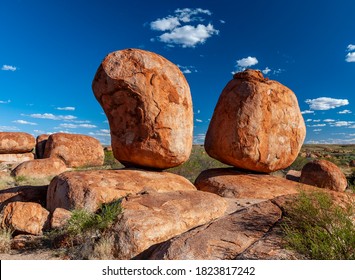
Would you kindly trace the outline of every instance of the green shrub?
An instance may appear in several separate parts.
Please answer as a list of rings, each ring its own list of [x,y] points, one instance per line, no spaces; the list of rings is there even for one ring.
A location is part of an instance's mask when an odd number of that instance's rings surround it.
[[[302,170],[303,166],[312,160],[312,159],[307,158],[299,156],[298,156],[288,169],[295,170],[299,171]]]
[[[353,219],[355,214],[354,207],[350,202],[345,208],[336,205],[328,194],[319,192],[305,193],[300,193],[295,203],[286,209],[286,216],[282,226],[288,246],[310,259],[330,259],[334,260],[347,259],[355,259],[355,228]]]

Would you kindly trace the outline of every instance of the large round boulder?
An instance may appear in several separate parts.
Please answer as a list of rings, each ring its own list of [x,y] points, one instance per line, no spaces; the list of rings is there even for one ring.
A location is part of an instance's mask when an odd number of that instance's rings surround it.
[[[347,180],[343,172],[333,163],[326,160],[314,160],[314,161],[307,163],[303,168],[301,172],[300,182],[306,184],[315,186],[320,188],[324,188],[336,191],[345,191],[347,184]]]
[[[61,159],[65,163],[67,167],[73,168],[89,166],[99,166],[103,165],[104,161],[104,153],[103,148],[100,142],[96,139],[92,137],[85,135],[78,134],[58,133],[50,135],[45,146],[44,158],[56,157]]]
[[[226,86],[222,92],[216,107],[207,132],[205,142],[205,149],[210,156],[224,163],[243,169],[267,173],[286,168],[296,159],[305,138],[306,130],[304,121],[300,111],[297,99],[294,93],[288,88],[276,81],[272,81],[264,78],[260,71],[248,70],[235,74],[233,79]]]
[[[184,76],[177,66],[163,57],[151,52],[135,49],[128,49],[110,53],[103,61],[99,67],[92,84],[92,88],[95,96],[105,111],[110,126],[113,152],[116,159],[126,165],[163,169],[180,165],[188,159],[191,152],[193,135],[193,120],[192,101],[189,86]]]
[[[35,145],[35,138],[31,135],[27,133],[21,132],[0,132],[0,154],[11,154],[26,153],[30,152],[34,149]]]

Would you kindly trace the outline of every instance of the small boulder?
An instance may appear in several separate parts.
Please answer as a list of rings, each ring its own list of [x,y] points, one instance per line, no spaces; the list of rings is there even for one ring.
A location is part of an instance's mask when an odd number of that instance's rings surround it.
[[[42,229],[48,228],[49,224],[49,212],[40,205],[41,204],[30,202],[12,202],[5,206],[3,210],[3,218],[1,224],[4,227],[8,227],[20,233],[25,233],[29,234],[38,235],[42,234]]]
[[[307,163],[303,168],[301,173],[300,182],[306,184],[315,186],[320,188],[324,188],[332,190],[342,192],[346,190],[347,184],[347,180],[343,172],[333,163],[326,160],[314,160],[314,161]]]
[[[85,208],[90,211],[94,211],[98,209],[102,203],[108,203],[129,194],[135,195],[140,192],[151,191],[162,192],[184,190],[196,190],[193,184],[181,176],[166,172],[157,172],[138,170],[123,169],[121,170],[103,170],[81,171],[66,172],[54,178],[50,183],[47,196],[47,208],[51,213],[58,207],[70,210],[80,208]]]
[[[45,158],[56,157],[61,159],[66,165],[68,167],[74,168],[88,166],[99,166],[103,165],[104,161],[104,152],[101,143],[96,139],[92,137],[85,135],[76,134],[60,133],[56,133],[51,135],[50,135],[46,143],[44,156]]]
[[[51,220],[50,223],[51,229],[56,229],[61,228],[65,226],[72,215],[72,212],[62,208],[56,208],[52,214]]]
[[[113,225],[111,234],[114,238],[112,251],[115,258],[120,259],[131,259],[142,253],[153,245],[160,243],[200,225],[207,223],[222,216],[225,212],[226,206],[224,199],[213,194],[196,191],[174,191],[176,192],[156,193],[150,193],[131,198],[123,201],[122,206],[124,210],[119,220]]]
[[[110,125],[112,147],[115,158],[125,165],[160,169],[164,169],[177,166],[185,162],[189,157],[191,152],[193,136],[193,120],[192,101],[189,86],[183,74],[177,66],[158,54],[138,49],[127,49],[110,53],[103,61],[97,71],[92,84],[92,88],[96,98],[104,110]]]
[[[26,153],[30,152],[34,149],[35,145],[35,138],[31,135],[27,133],[21,132],[0,132],[0,154],[13,154]]]
[[[19,154],[0,154],[0,162],[11,163],[21,163],[26,161],[33,160],[34,158],[34,154],[32,153],[23,153]]]
[[[33,160],[24,162],[19,165],[12,171],[12,175],[17,177],[18,176],[24,176],[27,178],[42,178],[53,177],[62,173],[67,170],[65,163],[60,159],[55,157],[51,157],[53,158],[37,159]]]
[[[41,159],[44,158],[45,146],[49,137],[49,135],[47,134],[42,134],[38,136],[37,135],[36,142],[36,157],[37,159]]]
[[[267,173],[283,169],[291,165],[299,153],[306,134],[306,127],[295,94],[285,86],[275,81],[265,79],[259,71],[249,69],[234,75],[234,79],[229,82],[222,92],[216,107],[205,138],[205,149],[210,156],[224,163],[243,169]]]
[[[298,182],[300,181],[301,171],[293,170],[289,170],[286,175],[285,177],[288,181],[289,180],[293,181]]]

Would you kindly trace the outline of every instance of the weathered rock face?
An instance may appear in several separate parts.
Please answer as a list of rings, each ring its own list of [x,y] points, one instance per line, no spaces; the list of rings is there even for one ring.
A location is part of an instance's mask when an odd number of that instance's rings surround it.
[[[4,209],[3,215],[2,226],[8,227],[22,233],[27,233],[37,235],[41,234],[44,228],[48,227],[48,222],[49,212],[45,209],[39,204],[30,202],[12,202],[7,205]]]
[[[285,178],[288,180],[289,180],[293,181],[298,182],[300,181],[301,171],[293,170],[289,170],[287,173]]]
[[[19,163],[27,161],[35,159],[34,158],[34,154],[32,153],[24,153],[20,154],[0,154],[0,162],[18,163]]]
[[[167,240],[192,228],[209,222],[223,215],[226,209],[226,205],[224,199],[213,194],[196,191],[175,191],[177,192],[155,193],[151,193],[128,199],[122,203],[124,211],[118,222],[113,226],[112,233],[115,240],[113,244],[113,255],[119,259],[130,259],[136,256],[153,245]]]
[[[45,147],[47,141],[49,137],[49,135],[47,134],[40,134],[36,139],[36,158],[38,159],[42,159],[44,157]]]
[[[281,178],[264,174],[251,174],[239,171],[233,168],[220,168],[216,169],[204,170],[197,178],[195,182],[196,188],[200,190],[214,193],[223,197],[232,198],[265,199],[271,199],[280,196],[290,194],[295,194],[302,190],[306,190],[307,186]]]
[[[42,159],[37,159],[29,161],[24,162],[17,166],[12,172],[12,176],[24,176],[28,178],[40,178],[53,177],[62,173],[66,171],[67,167],[61,159],[54,157],[50,158]]]
[[[68,167],[74,167],[72,168],[87,166],[98,166],[103,165],[104,159],[104,154],[103,149],[99,141],[92,137],[86,135],[74,134],[60,133],[56,133],[49,136],[45,147],[45,151],[44,158],[55,157],[60,158],[66,165]]]
[[[35,146],[35,138],[31,135],[27,133],[21,132],[0,132],[0,154],[10,154],[27,153],[32,151]]]
[[[181,176],[166,172],[153,172],[138,170],[123,169],[121,170],[102,170],[86,171],[66,172],[54,178],[49,185],[47,197],[47,208],[51,213],[58,207],[70,210],[78,208],[85,208],[91,211],[97,210],[102,203],[107,203],[129,194],[135,194],[146,191],[153,191],[160,192],[184,190],[197,190],[188,180]]]
[[[12,202],[18,202],[16,201],[25,202],[35,202],[42,205],[44,207],[46,203],[46,198],[47,194],[48,186],[19,186],[21,187],[7,188],[9,189],[0,190],[0,211],[8,204]]]
[[[110,126],[113,152],[116,159],[124,164],[162,169],[173,167],[179,165],[187,160],[191,152],[193,133],[193,119],[192,102],[188,83],[178,67],[161,56],[151,52],[135,49],[127,49],[110,53],[103,61],[96,73],[92,86],[94,94],[106,113]]]
[[[337,166],[331,162],[324,160],[314,160],[314,161],[307,163],[303,168],[301,173],[300,182],[306,184],[315,186],[320,188],[324,188],[336,191],[344,191],[347,186],[347,180],[345,176],[341,170]]]
[[[229,82],[222,92],[210,123],[205,140],[205,149],[210,156],[222,162],[239,168],[261,172],[271,172],[288,167],[296,158],[304,141],[306,131],[304,121],[299,108],[296,96],[290,89],[275,81],[264,79],[260,71],[247,70],[234,75],[234,79]]]
[[[157,246],[148,258],[153,259],[176,260],[200,260],[198,259],[223,260],[234,259],[255,242],[262,238],[264,234],[268,232],[282,216],[281,210],[270,201],[266,201],[251,206],[240,211],[235,212],[210,223],[196,228],[180,235]]]
[[[61,208],[56,208],[52,214],[52,215],[50,223],[51,229],[54,229],[61,228],[66,225],[68,221],[71,217],[72,214],[73,213],[68,210]]]

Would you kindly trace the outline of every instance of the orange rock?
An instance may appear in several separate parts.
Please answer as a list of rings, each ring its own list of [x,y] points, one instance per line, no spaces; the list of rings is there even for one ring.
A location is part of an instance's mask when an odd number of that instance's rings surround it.
[[[40,178],[53,177],[61,173],[66,172],[67,168],[65,164],[62,160],[58,158],[52,157],[53,158],[37,159],[33,160],[24,162],[17,166],[12,172],[12,176],[24,176],[30,178]]]
[[[11,228],[17,232],[26,233],[37,235],[42,234],[42,230],[48,227],[48,222],[49,212],[45,209],[39,204],[31,202],[11,202],[4,208],[3,213],[2,226]]]
[[[47,208],[51,213],[58,207],[70,210],[80,208],[85,208],[91,211],[96,211],[102,203],[108,203],[129,194],[135,194],[146,191],[153,191],[162,192],[180,190],[196,190],[193,184],[181,176],[166,172],[157,172],[138,170],[123,169],[121,170],[103,170],[66,172],[54,178],[49,185],[47,197]]]
[[[21,132],[0,132],[0,154],[12,154],[27,153],[32,151],[35,146],[35,138],[31,135],[27,133]]]
[[[301,171],[293,170],[289,170],[286,175],[285,177],[288,181],[289,180],[293,181],[298,182],[300,181]]]
[[[180,165],[188,159],[191,152],[193,135],[193,120],[192,101],[188,84],[184,76],[177,66],[161,56],[151,52],[135,49],[127,49],[110,53],[103,61],[96,73],[92,86],[95,96],[103,108],[110,124],[112,148],[115,158],[127,166],[131,165],[161,169],[169,168]]]
[[[49,135],[47,134],[40,134],[36,139],[36,158],[38,159],[42,159],[44,157],[45,147],[47,141],[49,137]]]
[[[315,186],[320,188],[324,188],[332,190],[342,192],[346,190],[347,184],[347,180],[343,172],[333,163],[326,160],[314,160],[314,161],[307,163],[303,168],[301,173],[300,182],[306,184]]]
[[[19,154],[0,154],[0,162],[17,163],[21,163],[26,161],[33,160],[34,158],[34,154],[32,153],[23,153]]]
[[[66,225],[69,219],[71,218],[72,212],[62,208],[56,208],[53,213],[52,215],[51,222],[51,227],[52,229],[56,229],[61,228]]]
[[[197,191],[174,191],[176,192],[154,193],[150,193],[130,198],[122,203],[123,213],[120,219],[112,227],[112,234],[114,238],[112,252],[116,259],[130,259],[136,256],[153,245],[163,242],[175,236],[185,232],[195,227],[209,222],[223,215],[226,209],[226,204],[223,198],[216,195]]]
[[[74,167],[72,168],[87,166],[98,166],[103,165],[104,159],[104,152],[101,143],[96,139],[92,137],[86,135],[74,134],[60,133],[56,133],[49,136],[46,144],[44,158],[54,157],[58,157],[65,163],[67,167]]]
[[[304,121],[300,111],[296,96],[292,91],[278,82],[264,79],[260,71],[248,70],[234,75],[234,79],[229,82],[222,92],[210,123],[205,140],[205,149],[210,156],[222,162],[239,168],[267,173],[286,168],[296,159],[305,138],[306,130]]]

